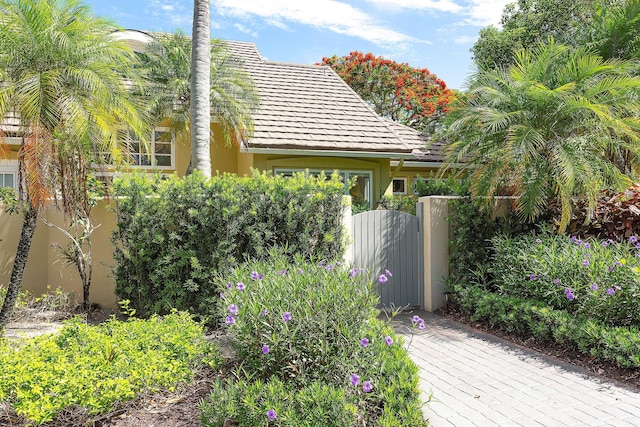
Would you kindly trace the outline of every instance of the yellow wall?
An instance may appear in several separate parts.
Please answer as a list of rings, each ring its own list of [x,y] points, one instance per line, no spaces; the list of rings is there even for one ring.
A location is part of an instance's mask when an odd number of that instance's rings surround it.
[[[59,286],[74,293],[78,304],[82,299],[82,286],[75,266],[68,266],[61,260],[53,244],[64,244],[68,241],[63,233],[38,221],[23,280],[22,287],[37,295],[46,293],[48,284],[53,290]],[[104,307],[117,308],[117,302],[114,293],[115,282],[110,270],[115,264],[112,256],[113,246],[110,240],[111,231],[115,229],[115,213],[108,207],[109,202],[102,200],[92,210],[92,220],[95,225],[101,224],[91,236],[93,259],[93,279],[90,291],[90,300]],[[0,209],[0,237],[3,249],[0,253],[0,287],[8,284],[22,224],[22,216],[18,214],[10,215]],[[50,207],[42,214],[48,221],[64,228],[64,219],[61,213]]]

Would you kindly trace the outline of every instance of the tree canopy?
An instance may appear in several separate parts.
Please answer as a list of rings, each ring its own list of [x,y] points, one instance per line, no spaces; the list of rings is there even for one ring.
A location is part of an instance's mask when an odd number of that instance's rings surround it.
[[[449,142],[445,168],[462,163],[458,175],[469,179],[473,196],[487,197],[503,194],[516,196],[516,210],[525,218],[531,220],[546,212],[548,201],[558,200],[563,208],[559,223],[561,232],[571,218],[572,197],[585,198],[593,209],[600,188],[624,188],[638,172],[640,148],[640,97],[640,77],[631,75],[636,64],[627,60],[613,59],[605,60],[588,48],[571,48],[551,41],[538,44],[532,49],[518,51],[510,68],[481,69],[472,77],[466,105],[451,114],[446,136]]]
[[[422,132],[432,131],[438,122],[450,109],[450,105],[456,98],[454,92],[446,87],[445,82],[439,79],[426,68],[414,68],[405,63],[400,63],[377,56],[370,53],[365,54],[356,51],[342,57],[334,56],[323,59],[321,64],[328,65],[361,97],[372,106],[377,113],[392,120],[399,122]]]

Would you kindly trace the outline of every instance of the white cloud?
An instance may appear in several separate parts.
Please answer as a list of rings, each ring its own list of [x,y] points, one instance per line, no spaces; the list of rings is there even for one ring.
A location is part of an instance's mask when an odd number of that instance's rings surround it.
[[[235,23],[234,26],[237,30],[241,32],[249,35],[257,39],[258,35],[257,31],[255,31],[239,23]]]
[[[474,44],[478,37],[476,36],[464,35],[462,36],[454,37],[453,42],[456,44]]]
[[[459,5],[455,2],[450,0],[365,0],[368,2],[376,5],[400,9],[427,10],[457,13],[462,11],[463,7]]]
[[[492,25],[498,26],[501,18],[504,7],[508,4],[514,2],[514,0],[469,0],[467,6],[463,14],[469,17],[464,21],[470,25],[481,27]]]
[[[178,27],[183,29],[187,29],[191,27],[193,12],[192,6],[188,7],[185,7],[184,2],[179,0],[151,0],[148,2],[149,6],[145,8],[145,12],[149,13],[152,17],[160,18],[166,22],[170,22],[174,27]]]
[[[332,31],[338,33],[360,38],[378,45],[386,46],[419,41],[410,36],[388,28],[385,24],[378,22],[372,17],[347,3],[335,0],[318,0],[314,1],[290,0],[212,0],[212,4],[220,15],[247,19],[256,16],[262,18],[272,25],[281,26],[286,26],[286,22],[298,23]]]

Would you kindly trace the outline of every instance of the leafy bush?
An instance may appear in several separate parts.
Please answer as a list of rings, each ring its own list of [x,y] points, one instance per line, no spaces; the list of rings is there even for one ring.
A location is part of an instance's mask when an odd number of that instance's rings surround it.
[[[507,295],[502,295],[473,286],[457,286],[455,288],[455,303],[474,321],[487,321],[495,327],[511,332],[523,334],[529,333],[540,340],[554,343],[572,348],[600,360],[608,361],[625,368],[640,368],[640,329],[636,326],[624,327],[607,325],[603,322],[589,317],[547,307],[545,301],[529,300]]]
[[[449,215],[448,219],[450,232],[449,241],[449,280],[454,283],[467,283],[475,281],[487,281],[491,279],[485,276],[483,268],[489,263],[492,253],[491,239],[499,233],[510,235],[516,235],[528,230],[531,226],[520,223],[515,213],[505,207],[506,211],[502,216],[494,217],[487,207],[479,205],[477,200],[467,197],[449,200]],[[500,203],[508,203],[507,199]]]
[[[452,177],[444,178],[437,178],[432,172],[428,178],[423,178],[418,175],[415,180],[415,194],[419,197],[438,195],[465,196],[469,196],[469,182],[458,180]]]
[[[50,421],[60,409],[76,405],[89,409],[91,413],[106,412],[115,402],[132,398],[142,391],[153,391],[162,388],[173,389],[179,383],[190,379],[196,366],[204,362],[214,367],[221,362],[217,349],[204,341],[202,327],[194,322],[188,314],[174,313],[161,318],[153,317],[146,321],[135,319],[128,322],[121,322],[113,319],[99,326],[89,326],[76,319],[69,321],[57,335],[43,336],[27,340],[16,348],[0,340],[0,400],[10,403],[17,413],[37,423]]]
[[[620,242],[625,241],[629,236],[640,234],[640,186],[639,182],[621,193],[610,190],[601,191],[595,209],[591,215],[588,204],[583,200],[576,200],[571,219],[566,231],[572,235],[596,237],[605,240],[610,239]],[[555,202],[550,208],[554,218],[559,218],[561,207]]]
[[[267,410],[275,410],[279,425],[390,425],[423,425],[416,366],[410,359],[399,338],[387,324],[377,319],[376,305],[379,299],[365,272],[329,263],[313,264],[299,258],[292,264],[283,257],[274,256],[269,263],[255,262],[233,270],[220,281],[224,300],[219,315],[223,319],[241,362],[234,375],[239,381],[219,382],[204,406],[205,425],[221,425],[230,418],[239,426],[267,425]],[[382,281],[394,279],[385,272]]]
[[[524,235],[514,238],[503,235],[492,238],[494,254],[489,270],[494,278],[495,289],[500,293],[520,298],[541,300],[551,307],[597,319],[608,324],[621,326],[636,325],[640,322],[640,262],[636,238],[632,236],[632,241],[616,244],[607,241],[583,240],[550,234]]]
[[[416,213],[416,205],[418,198],[417,196],[409,195],[398,195],[388,196],[384,195],[380,200],[379,204],[378,209],[392,210],[396,210],[401,211],[415,215]]]
[[[248,259],[264,259],[272,247],[279,247],[289,258],[298,253],[307,258],[331,259],[340,257],[344,250],[343,211],[342,200],[344,188],[337,175],[328,180],[324,176],[314,177],[300,173],[288,178],[255,172],[252,177],[238,177],[226,174],[206,180],[198,173],[184,178],[139,175],[115,181],[114,186],[118,227],[114,234],[116,269],[116,294],[123,299],[128,299],[141,316],[167,313],[173,308],[189,311],[200,316],[210,310],[203,302],[216,294],[212,283],[217,272]]]

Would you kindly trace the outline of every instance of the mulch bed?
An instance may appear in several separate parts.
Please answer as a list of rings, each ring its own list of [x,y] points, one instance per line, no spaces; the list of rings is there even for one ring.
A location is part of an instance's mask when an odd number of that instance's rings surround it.
[[[512,343],[519,347],[535,351],[564,363],[580,367],[601,378],[640,392],[640,368],[620,368],[611,363],[594,360],[591,356],[580,353],[570,348],[564,348],[547,342],[543,342],[530,335],[524,335],[506,332],[496,328],[485,322],[473,321],[467,316],[451,307],[446,307],[436,311],[436,314],[458,322],[474,330],[497,337]]]

